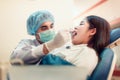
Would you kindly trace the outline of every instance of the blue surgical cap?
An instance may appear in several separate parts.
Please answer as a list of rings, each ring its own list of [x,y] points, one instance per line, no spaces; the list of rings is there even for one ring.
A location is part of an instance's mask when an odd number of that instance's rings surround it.
[[[30,15],[28,19],[27,20],[27,30],[28,34],[33,35],[35,35],[37,31],[44,22],[49,21],[53,22],[54,24],[54,18],[52,14],[48,11],[44,10],[39,10],[41,11],[37,11]]]

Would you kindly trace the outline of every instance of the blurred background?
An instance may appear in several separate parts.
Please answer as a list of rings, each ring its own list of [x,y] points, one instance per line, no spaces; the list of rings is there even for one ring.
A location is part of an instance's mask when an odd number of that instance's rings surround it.
[[[100,16],[104,18],[110,22],[111,26],[111,28],[115,28],[120,26],[120,8],[119,10],[120,4],[120,0],[0,0],[0,62],[4,62],[9,61],[9,59],[10,55],[21,39],[30,38],[35,38],[27,34],[26,25],[26,21],[29,15],[34,12],[38,10],[42,10],[45,9],[50,11],[55,17],[55,22],[56,30],[64,29],[67,28],[65,29],[75,26],[72,24],[78,24],[85,16],[90,15],[95,15]]]

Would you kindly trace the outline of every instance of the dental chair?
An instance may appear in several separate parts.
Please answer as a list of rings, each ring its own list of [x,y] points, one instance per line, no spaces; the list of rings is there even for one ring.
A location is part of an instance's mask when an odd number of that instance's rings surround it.
[[[105,48],[101,54],[100,57],[100,62],[98,64],[90,77],[88,77],[88,80],[111,80],[112,75],[115,65],[116,60],[116,56],[110,48]]]
[[[109,46],[113,51],[116,55],[117,57],[116,65],[112,76],[112,80],[120,80],[120,28],[115,28],[117,29],[113,29],[111,32],[111,36],[112,36],[110,40],[112,41],[110,41],[111,43]]]
[[[112,30],[111,29],[110,36],[110,44],[114,42],[120,38],[120,28],[116,28]]]

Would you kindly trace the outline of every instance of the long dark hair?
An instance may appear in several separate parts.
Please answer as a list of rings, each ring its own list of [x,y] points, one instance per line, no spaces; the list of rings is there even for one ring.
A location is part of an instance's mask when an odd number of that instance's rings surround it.
[[[89,29],[97,28],[96,29],[96,33],[91,39],[88,44],[88,46],[89,46],[96,50],[96,51],[99,55],[105,47],[109,44],[110,36],[110,26],[108,22],[104,19],[100,17],[92,15],[91,16],[87,16],[86,18],[90,26]]]

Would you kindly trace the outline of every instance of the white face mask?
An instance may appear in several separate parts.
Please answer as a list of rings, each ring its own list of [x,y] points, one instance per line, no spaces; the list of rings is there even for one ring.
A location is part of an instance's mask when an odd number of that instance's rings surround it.
[[[45,42],[52,40],[55,36],[55,31],[52,29],[48,30],[47,30],[43,32],[39,33],[36,33],[39,35],[40,39],[40,41]]]

